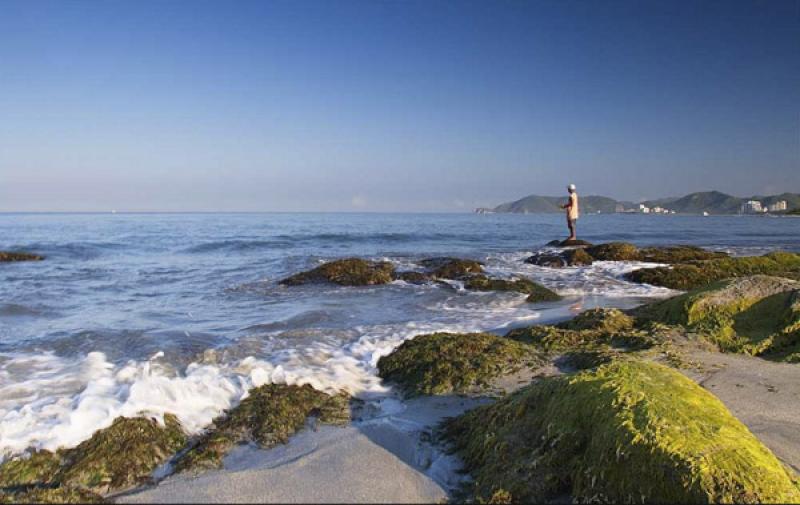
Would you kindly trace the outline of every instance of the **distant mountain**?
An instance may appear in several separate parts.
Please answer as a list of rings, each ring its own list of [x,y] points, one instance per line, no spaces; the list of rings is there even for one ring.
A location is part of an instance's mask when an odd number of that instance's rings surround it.
[[[567,196],[559,197],[530,195],[519,200],[502,204],[494,208],[494,212],[501,213],[554,213],[563,212],[560,206],[567,202]],[[613,199],[601,196],[586,196],[580,198],[580,211],[586,213],[595,213],[599,211],[603,213],[615,213],[617,202]]]
[[[683,214],[701,214],[705,212],[712,214],[736,214],[740,211],[742,204],[749,200],[759,200],[765,207],[782,200],[786,201],[788,210],[800,208],[800,194],[788,193],[769,196],[756,196],[745,198],[737,197],[716,191],[694,193],[681,197],[671,197],[641,202],[649,208],[660,207]],[[559,207],[567,202],[567,195],[561,197],[530,195],[518,200],[501,204],[493,209],[481,209],[499,213],[558,213],[564,211]],[[639,205],[631,202],[617,201],[608,197],[592,195],[580,197],[580,209],[582,213],[613,213],[623,209],[638,209]]]

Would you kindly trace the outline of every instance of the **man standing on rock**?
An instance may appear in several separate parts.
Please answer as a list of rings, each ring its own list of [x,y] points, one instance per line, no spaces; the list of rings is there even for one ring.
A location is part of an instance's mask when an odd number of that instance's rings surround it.
[[[576,240],[576,222],[579,216],[579,211],[578,196],[576,192],[576,186],[573,184],[569,184],[568,188],[569,196],[569,202],[561,207],[566,210],[566,214],[567,222],[570,233],[570,235],[567,241],[572,241]]]

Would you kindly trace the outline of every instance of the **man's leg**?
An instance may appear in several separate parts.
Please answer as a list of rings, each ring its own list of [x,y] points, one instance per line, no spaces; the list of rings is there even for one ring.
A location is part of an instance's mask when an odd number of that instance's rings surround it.
[[[572,219],[568,219],[568,225],[570,233],[569,239],[567,240],[575,240],[576,238],[576,220]]]

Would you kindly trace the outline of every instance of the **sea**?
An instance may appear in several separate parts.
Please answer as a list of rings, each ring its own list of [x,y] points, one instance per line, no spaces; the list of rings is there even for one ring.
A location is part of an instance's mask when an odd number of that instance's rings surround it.
[[[526,265],[524,259],[567,233],[563,216],[527,214],[228,213],[110,214],[0,214],[0,250],[26,250],[47,256],[44,261],[0,264],[0,459],[33,448],[53,449],[76,445],[120,416],[176,414],[189,433],[200,433],[217,415],[240,402],[250,388],[269,383],[306,384],[329,392],[342,391],[367,399],[396,394],[375,373],[378,360],[415,335],[441,331],[502,333],[514,327],[559,321],[596,306],[627,308],[675,294],[671,290],[624,281],[624,273],[650,265],[633,262],[597,262],[591,266],[557,269]],[[800,219],[758,216],[625,215],[583,215],[578,224],[579,237],[596,243],[621,240],[640,245],[691,244],[744,256],[777,250],[800,251]],[[393,262],[400,271],[420,269],[416,261],[437,255],[480,259],[492,276],[527,277],[564,295],[563,301],[531,304],[520,294],[465,291],[459,283],[414,285],[398,281],[385,286],[343,287],[330,285],[280,286],[279,279],[333,259],[353,256]]]

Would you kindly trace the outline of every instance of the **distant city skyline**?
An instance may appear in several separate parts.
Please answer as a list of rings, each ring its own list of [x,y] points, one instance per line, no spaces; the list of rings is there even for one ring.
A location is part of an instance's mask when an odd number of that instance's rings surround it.
[[[800,191],[800,0],[664,2],[620,1],[397,1],[77,2],[5,0],[0,29],[0,211],[470,211],[530,195],[561,195],[574,182],[579,192],[635,202],[713,189],[740,197]]]

